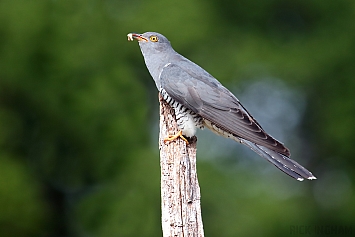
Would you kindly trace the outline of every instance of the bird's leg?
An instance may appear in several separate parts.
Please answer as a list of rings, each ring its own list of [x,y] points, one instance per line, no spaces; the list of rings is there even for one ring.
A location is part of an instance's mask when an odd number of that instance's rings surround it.
[[[185,144],[189,144],[188,140],[182,135],[182,131],[180,130],[179,132],[174,135],[169,135],[166,139],[165,137],[164,142],[168,142],[173,141],[180,137],[182,139],[187,143]]]

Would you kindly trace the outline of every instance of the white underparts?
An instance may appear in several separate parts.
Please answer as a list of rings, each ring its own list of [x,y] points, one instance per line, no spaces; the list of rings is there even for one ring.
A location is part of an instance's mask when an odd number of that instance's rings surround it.
[[[170,106],[174,109],[177,123],[179,130],[181,130],[183,135],[190,137],[194,136],[196,133],[197,128],[203,129],[203,121],[202,117],[201,117],[192,111],[186,108],[181,104],[177,102],[170,97],[165,90],[161,89],[160,93],[166,102],[170,104]]]
[[[195,135],[196,133],[197,127],[196,127],[194,119],[191,114],[187,113],[176,113],[176,109],[175,112],[177,115],[176,117],[178,124],[179,129],[182,131],[183,135],[186,135],[187,137],[191,137]]]

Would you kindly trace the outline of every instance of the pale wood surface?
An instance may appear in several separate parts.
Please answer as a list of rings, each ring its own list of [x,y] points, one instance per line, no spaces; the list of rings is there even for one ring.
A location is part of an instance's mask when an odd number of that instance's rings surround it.
[[[181,138],[171,142],[164,143],[163,139],[178,132],[178,130],[173,109],[159,96],[160,102],[160,123],[159,146],[160,151],[161,183],[162,221],[163,237],[170,237],[181,236],[185,237],[189,236],[200,237],[204,236],[200,202],[200,188],[198,182],[196,170],[196,137],[192,138],[188,146]]]

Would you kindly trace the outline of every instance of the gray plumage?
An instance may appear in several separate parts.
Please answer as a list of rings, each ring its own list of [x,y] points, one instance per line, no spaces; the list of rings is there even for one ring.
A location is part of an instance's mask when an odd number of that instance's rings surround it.
[[[138,40],[146,65],[159,91],[167,102],[174,108],[179,128],[185,136],[189,137],[194,136],[197,128],[207,127],[219,135],[230,138],[247,146],[262,157],[266,159],[282,171],[294,178],[301,181],[305,178],[308,179],[317,179],[313,174],[293,160],[289,159],[290,155],[290,151],[281,143],[266,133],[258,123],[248,112],[234,95],[217,80],[202,68],[176,52],[175,52],[167,38],[159,33],[151,32],[147,32],[143,34],[138,34],[132,33],[128,34],[128,40]]]

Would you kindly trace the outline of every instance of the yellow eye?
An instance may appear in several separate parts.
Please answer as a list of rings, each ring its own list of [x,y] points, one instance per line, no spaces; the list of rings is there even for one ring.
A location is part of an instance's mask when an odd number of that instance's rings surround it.
[[[158,42],[158,37],[156,36],[150,36],[150,39],[149,37],[150,41],[154,42]]]

